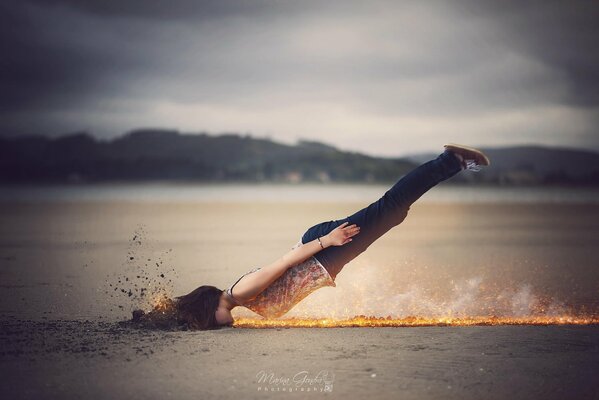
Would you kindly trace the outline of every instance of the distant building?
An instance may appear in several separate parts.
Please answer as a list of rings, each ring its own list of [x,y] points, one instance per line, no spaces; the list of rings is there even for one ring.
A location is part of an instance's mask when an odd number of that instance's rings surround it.
[[[328,172],[324,171],[319,171],[317,174],[317,180],[321,182],[330,182],[331,180],[331,178]]]
[[[303,176],[301,172],[295,171],[290,171],[284,174],[284,180],[291,183],[298,183],[303,181]]]

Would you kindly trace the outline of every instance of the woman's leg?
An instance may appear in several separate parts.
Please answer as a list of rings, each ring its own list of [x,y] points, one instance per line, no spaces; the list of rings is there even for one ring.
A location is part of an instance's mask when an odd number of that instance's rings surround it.
[[[344,219],[323,222],[313,226],[306,231],[302,237],[302,243],[306,243],[326,234],[348,220],[349,225],[356,223],[361,228],[360,233],[353,237],[352,241],[342,246],[329,247],[314,255],[323,265],[334,279],[344,266],[364,251],[377,239],[393,227],[401,223],[405,218],[411,205],[430,189],[439,183],[453,176],[462,170],[461,162],[451,151],[446,150],[436,158],[421,165],[404,176],[398,181],[378,200]]]

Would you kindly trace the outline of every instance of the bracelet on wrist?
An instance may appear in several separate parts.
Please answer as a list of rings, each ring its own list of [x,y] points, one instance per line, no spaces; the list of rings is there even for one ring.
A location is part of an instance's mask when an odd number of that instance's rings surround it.
[[[317,238],[317,239],[322,249],[324,249],[324,247],[320,239],[320,237]]]

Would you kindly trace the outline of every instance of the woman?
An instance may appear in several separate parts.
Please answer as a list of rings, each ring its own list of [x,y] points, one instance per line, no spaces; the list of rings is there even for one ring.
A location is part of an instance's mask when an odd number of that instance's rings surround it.
[[[298,243],[287,253],[269,265],[251,270],[239,278],[235,283],[225,290],[210,286],[201,286],[187,295],[176,298],[174,304],[180,322],[186,322],[191,329],[212,329],[233,324],[231,310],[236,307],[244,306],[267,318],[275,318],[282,315],[313,291],[323,286],[335,286],[334,280],[343,267],[365,250],[377,239],[404,220],[411,205],[432,187],[465,169],[476,171],[490,164],[489,158],[479,150],[462,145],[448,144],[438,157],[419,166],[396,182],[380,199],[346,218],[319,223],[309,228]]]

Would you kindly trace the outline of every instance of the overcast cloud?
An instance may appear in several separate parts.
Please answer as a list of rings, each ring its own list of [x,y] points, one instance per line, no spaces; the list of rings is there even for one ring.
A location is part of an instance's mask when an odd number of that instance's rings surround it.
[[[300,138],[322,140],[343,149],[392,156],[414,152],[439,150],[446,141],[487,146],[530,143],[583,147],[599,150],[599,54],[596,50],[599,34],[599,3],[591,1],[537,2],[420,1],[416,2],[384,1],[129,1],[4,1],[0,7],[0,134],[5,135],[36,133],[55,135],[84,130],[100,137],[112,137],[138,127],[173,128],[188,132],[240,132],[291,143]]]

